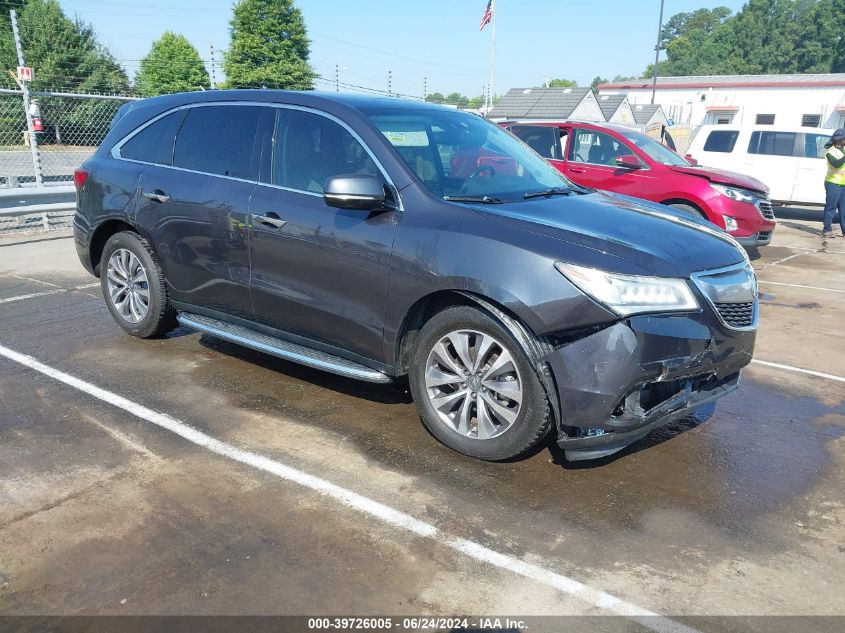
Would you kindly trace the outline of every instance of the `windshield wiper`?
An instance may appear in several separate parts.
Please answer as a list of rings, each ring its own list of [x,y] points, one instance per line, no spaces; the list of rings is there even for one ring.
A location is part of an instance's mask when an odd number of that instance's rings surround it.
[[[538,197],[543,197],[557,195],[569,195],[575,191],[572,187],[556,187],[542,191],[528,192],[522,195],[524,199],[528,199]]]
[[[503,204],[505,201],[499,198],[485,195],[486,196],[444,196],[443,199],[448,201],[490,204]]]

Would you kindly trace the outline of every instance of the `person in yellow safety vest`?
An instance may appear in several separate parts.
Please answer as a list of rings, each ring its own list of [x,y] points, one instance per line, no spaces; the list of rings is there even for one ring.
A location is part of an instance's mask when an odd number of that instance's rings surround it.
[[[845,237],[845,128],[839,128],[833,133],[830,142],[825,145],[827,150],[825,155],[828,169],[825,181],[826,201],[824,212],[824,220],[822,235],[826,238],[836,238],[832,226],[837,207],[840,215],[840,225],[842,236]]]

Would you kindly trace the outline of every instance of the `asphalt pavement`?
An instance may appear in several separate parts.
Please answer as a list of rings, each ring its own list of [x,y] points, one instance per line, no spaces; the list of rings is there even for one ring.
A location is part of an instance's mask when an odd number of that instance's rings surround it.
[[[595,462],[568,463],[552,441],[510,463],[486,463],[465,458],[441,446],[425,431],[403,385],[373,386],[314,371],[182,329],[158,341],[131,339],[112,321],[94,279],[79,266],[70,237],[59,235],[0,241],[0,615],[406,615],[623,616],[623,620],[589,620],[591,630],[738,630],[734,616],[748,616],[741,630],[773,630],[773,623],[758,616],[843,616],[845,587],[845,339],[840,335],[845,304],[845,239],[821,241],[817,222],[782,219],[772,245],[752,254],[763,294],[757,351],[739,390],[672,426],[657,431],[616,456]],[[551,617],[512,630],[572,630]]]

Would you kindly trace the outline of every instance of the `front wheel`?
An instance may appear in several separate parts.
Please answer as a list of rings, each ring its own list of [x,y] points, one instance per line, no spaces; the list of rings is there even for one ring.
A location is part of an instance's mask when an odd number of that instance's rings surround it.
[[[115,320],[129,334],[142,338],[150,338],[160,335],[176,327],[175,312],[169,303],[164,277],[154,252],[148,242],[135,232],[123,231],[110,237],[104,247],[100,269],[101,288],[108,307]]]
[[[418,338],[410,370],[409,383],[423,423],[436,438],[452,449],[475,458],[495,461],[514,457],[528,450],[545,436],[551,424],[551,415],[547,396],[529,360],[511,334],[487,313],[473,307],[455,306],[444,310],[433,317],[425,324]]]
[[[707,220],[706,216],[702,213],[695,207],[689,204],[681,203],[673,203],[669,205],[669,206],[691,217]]]

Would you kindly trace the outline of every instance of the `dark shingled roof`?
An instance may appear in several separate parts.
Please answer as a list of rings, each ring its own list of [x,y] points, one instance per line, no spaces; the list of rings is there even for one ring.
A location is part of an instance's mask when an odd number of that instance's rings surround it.
[[[601,109],[604,116],[605,120],[609,120],[615,113],[626,98],[626,95],[598,95],[598,104]]]
[[[555,119],[568,118],[591,90],[589,87],[576,87],[572,88],[550,88],[512,89],[508,91],[492,109],[488,116],[497,118],[542,119]]]
[[[636,123],[641,125],[646,124],[660,107],[658,104],[644,104],[640,105],[631,105],[634,117]]]

